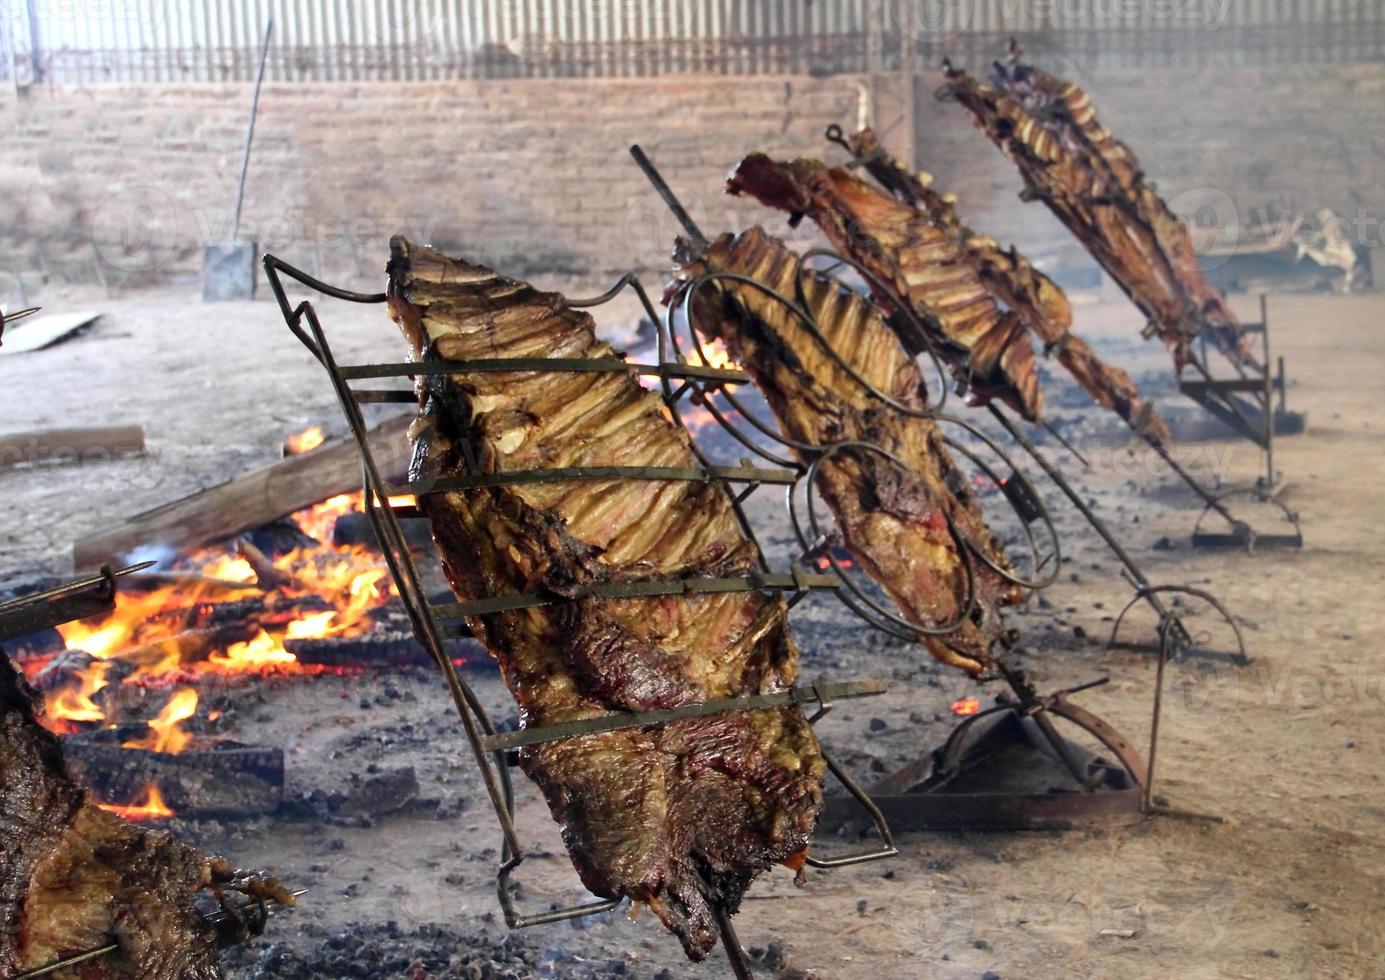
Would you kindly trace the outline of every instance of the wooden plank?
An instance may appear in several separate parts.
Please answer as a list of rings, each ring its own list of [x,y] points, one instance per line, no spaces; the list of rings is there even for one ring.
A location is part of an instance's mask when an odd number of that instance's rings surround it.
[[[51,463],[56,464],[103,460],[119,456],[142,454],[145,447],[143,429],[136,425],[49,429],[0,434],[0,469],[13,466]]]
[[[234,536],[313,505],[335,495],[361,488],[362,464],[354,439],[335,439],[309,452],[288,458],[136,516],[117,527],[73,543],[74,568],[87,571],[144,547],[159,546],[183,553]],[[411,414],[390,419],[371,430],[371,445],[383,477],[390,481],[401,473],[407,460],[406,429],[413,418]]]

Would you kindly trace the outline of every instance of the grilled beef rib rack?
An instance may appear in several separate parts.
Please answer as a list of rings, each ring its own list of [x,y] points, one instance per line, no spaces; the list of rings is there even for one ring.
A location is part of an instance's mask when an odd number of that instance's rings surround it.
[[[952,238],[959,252],[996,299],[1018,315],[1025,327],[1041,342],[1045,355],[1053,355],[1097,404],[1116,413],[1138,433],[1156,445],[1168,445],[1172,440],[1166,423],[1141,396],[1126,372],[1101,360],[1086,341],[1071,332],[1073,310],[1063,290],[1028,261],[1016,248],[1003,249],[994,239],[971,230],[957,215],[954,196],[935,189],[931,175],[909,170],[887,152],[869,127],[846,138],[835,124],[827,129],[827,139],[846,148],[877,182],[903,203],[927,214],[936,227]]]
[[[669,360],[661,332],[658,364],[632,364],[594,340],[585,309],[607,301],[627,286],[636,292],[652,323],[661,321],[638,281],[627,276],[600,298],[570,301],[401,241],[394,243],[390,294],[360,294],[328,285],[267,254],[264,265],[287,326],[325,368],[362,453],[366,509],[419,640],[442,670],[502,830],[503,846],[496,896],[512,929],[611,910],[625,897],[650,904],[696,959],[706,954],[719,932],[737,977],[751,974],[729,918],[753,876],[772,861],[826,868],[891,856],[894,844],[877,808],[818,744],[801,709],[884,692],[876,681],[795,684],[796,653],[785,631],[783,600],[772,595],[838,587],[836,576],[769,568],[731,485],[794,485],[795,470],[710,466],[688,438],[679,407],[692,379],[717,386],[747,383],[744,373]],[[514,907],[510,878],[524,854],[513,820],[512,761],[522,766],[544,790],[583,882],[603,899],[525,916]],[[290,303],[285,278],[339,300],[389,306],[422,360],[352,366],[338,364],[312,302]],[[872,817],[882,843],[855,853],[825,858],[806,853],[822,770],[831,771]],[[444,638],[474,634],[496,654],[522,706],[524,728],[500,733],[443,649]],[[361,411],[364,404],[421,404],[409,484],[386,485]],[[430,517],[458,602],[430,604],[399,521]],[[648,796],[682,794],[653,828],[633,827],[621,814],[632,788]],[[417,378],[417,390],[353,387],[357,381]],[[658,377],[663,402],[634,383],[637,375]],[[391,504],[390,496],[415,494],[417,505]],[[593,451],[621,426],[625,437]]]
[[[1233,525],[1229,534],[1194,533],[1194,545],[1212,547],[1302,547],[1298,517],[1274,496],[1280,477],[1274,466],[1274,438],[1280,417],[1301,426],[1284,408],[1285,377],[1281,358],[1277,377],[1272,374],[1265,298],[1260,323],[1242,324],[1203,273],[1187,227],[1170,209],[1146,178],[1133,152],[1098,121],[1089,96],[1080,87],[1020,61],[1022,50],[1012,39],[1006,62],[996,62],[984,83],[945,62],[947,80],[938,97],[956,101],[970,113],[976,126],[1017,166],[1025,183],[1024,198],[1042,200],[1113,278],[1148,319],[1145,336],[1159,336],[1172,355],[1181,391],[1263,450],[1266,470],[1258,485],[1258,499],[1278,508],[1293,531],[1259,535],[1228,515],[1222,498],[1241,494],[1237,490],[1208,501],[1208,505]],[[1224,357],[1236,374],[1234,378],[1215,378],[1209,358],[1209,345]],[[1258,357],[1252,348],[1251,334],[1259,332],[1262,343]],[[1187,367],[1197,376],[1185,380]]]
[[[993,666],[993,652],[1008,647],[1014,638],[1004,626],[1001,608],[1022,601],[1024,591],[999,543],[984,522],[976,496],[951,456],[929,401],[922,371],[867,298],[804,266],[799,256],[757,227],[736,236],[724,235],[711,243],[679,242],[671,300],[695,326],[691,334],[722,341],[769,401],[781,431],[780,438],[802,466],[815,468],[815,483],[835,515],[848,551],[889,594],[936,658],[975,675]]]

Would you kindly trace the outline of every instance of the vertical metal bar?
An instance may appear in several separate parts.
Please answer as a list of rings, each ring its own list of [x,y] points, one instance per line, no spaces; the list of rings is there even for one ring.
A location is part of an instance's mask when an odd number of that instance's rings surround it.
[[[481,35],[481,31],[477,24],[476,6],[461,0],[454,0],[459,11],[462,33],[459,54],[462,77],[473,79],[477,77],[477,58]]]
[[[1273,397],[1273,377],[1270,350],[1267,297],[1264,292],[1260,296],[1264,382],[1263,393],[1263,403],[1264,433],[1266,452],[1266,492],[1272,492],[1276,482],[1274,454],[1275,416]]]
[[[1171,651],[1171,640],[1173,633],[1166,618],[1161,615],[1159,633],[1159,650],[1156,671],[1156,683],[1153,700],[1149,747],[1147,755],[1146,782],[1144,787],[1143,808],[1146,813],[1152,812],[1158,739],[1162,710],[1162,699],[1167,661]]]
[[[900,74],[899,78],[902,121],[902,139],[905,150],[904,162],[911,172],[917,169],[917,124],[915,98],[916,76],[916,45],[913,37],[915,28],[913,3],[903,3],[900,8]]]
[[[231,229],[231,241],[237,240],[243,202],[245,186],[263,79],[273,26],[272,20],[266,24],[260,49],[258,66],[238,181],[236,201]]]
[[[894,0],[865,0],[864,14],[866,39],[865,58],[865,72],[870,73],[878,72],[882,69],[883,33],[883,15],[882,4],[892,2]]]
[[[43,43],[40,19],[38,12],[38,0],[27,0],[27,6],[30,49],[30,64],[32,80],[35,84],[43,79],[45,71],[42,56]]]
[[[755,980],[746,954],[735,932],[729,915],[715,900],[710,903],[720,933],[723,947],[727,955],[733,976],[737,980]]]

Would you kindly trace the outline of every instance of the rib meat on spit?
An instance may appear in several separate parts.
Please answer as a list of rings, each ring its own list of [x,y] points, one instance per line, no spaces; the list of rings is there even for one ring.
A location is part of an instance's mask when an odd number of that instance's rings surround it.
[[[647,904],[680,939],[690,959],[700,960],[716,942],[714,906],[732,913],[754,877],[776,862],[801,869],[822,801],[823,756],[811,728],[797,706],[699,718],[542,743],[521,752],[521,766],[544,792],[579,875],[593,893]],[[612,712],[667,708],[719,698],[780,692],[795,683],[798,654],[786,628],[787,607],[781,597],[747,591],[658,597],[576,598],[536,608],[471,617],[469,626],[499,662],[526,728]],[[742,576],[758,567],[758,550],[740,526],[725,487],[711,481],[609,479],[517,483],[420,495],[453,588],[460,600],[538,592],[571,598],[593,585],[670,578]],[[641,387],[633,370],[600,373],[537,371],[419,376],[420,415],[412,431],[414,480],[580,466],[697,467],[687,434],[667,419],[661,399]],[[395,238],[389,268],[389,307],[417,360],[519,357],[606,359],[620,356],[595,338],[591,318],[555,295]]]
[[[954,632],[925,639],[933,655],[974,675],[990,664],[993,647],[1011,643],[999,607],[1021,601],[1020,591],[994,571],[1009,568],[1002,549],[982,520],[978,502],[948,453],[935,422],[924,415],[928,402],[922,372],[867,299],[825,276],[800,269],[798,257],[758,227],[736,236],[724,235],[705,248],[680,241],[675,253],[675,289],[691,289],[707,273],[729,273],[726,277],[709,279],[688,298],[694,326],[706,337],[720,339],[766,397],[785,436],[807,446],[825,447],[841,443],[870,443],[899,460],[860,447],[827,456],[817,472],[818,488],[836,517],[848,551],[889,594],[909,621],[926,628],[959,622]],[[744,276],[792,300],[799,283],[822,340],[809,331],[800,317],[765,291],[732,276]],[[856,374],[912,411],[907,415],[872,395],[828,353],[829,346]],[[817,453],[801,448],[794,450],[803,462],[811,462]],[[971,610],[963,615],[968,591],[975,593]],[[969,590],[965,562],[975,571]]]
[[[841,168],[802,158],[791,162],[777,162],[760,152],[746,157],[727,180],[730,193],[752,195],[765,204],[796,215],[809,214],[835,248],[864,265],[892,294],[876,297],[883,305],[906,301],[930,332],[929,340],[978,402],[998,398],[1013,406],[1026,420],[1037,420],[1043,413],[1033,350],[1024,326],[1017,315],[1000,309],[953,239],[923,214]],[[900,338],[915,357],[926,349],[922,338],[902,334]]]
[[[1147,182],[1133,153],[1098,122],[1088,95],[1076,85],[1019,62],[1021,49],[1012,42],[1008,63],[996,63],[986,85],[948,64],[948,81],[939,94],[956,100],[970,112],[976,125],[1019,167],[1029,195],[1042,199],[1137,304],[1173,355],[1179,373],[1188,361],[1190,343],[1204,334],[1234,363],[1259,369],[1239,322],[1201,271],[1188,230]]]
[[[209,858],[167,834],[145,830],[99,808],[66,773],[60,741],[37,722],[43,701],[0,651],[0,976],[8,977],[45,966],[59,959],[117,942],[117,951],[51,974],[59,980],[196,980],[220,977],[216,927],[199,913],[193,898],[204,889],[216,895],[233,890],[291,905],[294,899],[273,880],[235,871],[223,860]]]
[[[887,153],[869,127],[847,139],[852,153],[864,162],[868,172],[900,201],[926,213],[934,224],[950,236],[992,295],[1021,318],[1026,327],[1039,337],[1046,354],[1056,353],[1057,359],[1098,404],[1114,411],[1146,437],[1167,445],[1172,440],[1166,424],[1149,403],[1144,401],[1127,373],[1102,361],[1082,338],[1070,332],[1073,311],[1061,287],[1036,269],[1016,248],[1002,249],[994,239],[974,232],[957,217],[954,196],[934,190],[931,176],[911,171]]]

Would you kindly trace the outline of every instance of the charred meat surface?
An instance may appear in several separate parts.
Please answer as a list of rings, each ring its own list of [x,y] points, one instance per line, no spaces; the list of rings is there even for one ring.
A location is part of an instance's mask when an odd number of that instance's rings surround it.
[[[193,980],[221,977],[216,928],[198,912],[193,897],[204,889],[219,896],[223,889],[240,891],[292,905],[293,899],[274,880],[233,871],[224,861],[206,857],[167,834],[145,830],[97,807],[67,774],[59,740],[36,721],[43,701],[0,651],[0,975],[9,976],[48,965],[52,961],[116,942],[120,948],[112,954],[51,974],[59,980]]]
[[[1234,363],[1257,367],[1240,324],[1219,293],[1203,275],[1186,226],[1148,184],[1133,153],[1098,122],[1088,94],[1079,87],[1019,61],[1022,51],[1013,44],[1008,62],[996,64],[986,84],[949,65],[948,80],[939,95],[956,100],[971,113],[974,122],[1018,167],[1031,196],[1041,198],[1145,313],[1172,354],[1178,373],[1187,364],[1190,345],[1203,334]]]
[[[420,495],[453,588],[460,600],[539,592],[571,599],[538,608],[472,617],[468,624],[498,661],[526,728],[608,713],[672,707],[717,698],[783,691],[796,680],[798,652],[788,633],[784,600],[756,591],[670,597],[582,598],[582,590],[601,584],[675,578],[741,576],[759,567],[758,549],[741,528],[724,486],[705,481],[615,479],[533,482]],[[583,883],[595,894],[648,904],[697,961],[715,944],[714,905],[732,913],[754,877],[777,862],[801,869],[822,800],[823,760],[815,737],[800,709],[779,707],[542,743],[521,753],[521,766],[543,791]],[[420,376],[412,480],[581,466],[697,467],[687,434],[667,419],[662,402],[628,369],[610,372],[527,371]],[[620,356],[595,338],[591,316],[567,306],[562,297],[395,238],[389,268],[389,306],[417,360],[519,357],[614,359]]]
[[[952,237],[926,215],[843,169],[805,158],[783,163],[757,152],[744,158],[728,180],[727,189],[732,194],[749,194],[767,206],[812,218],[835,248],[864,265],[884,286],[885,294],[875,297],[886,309],[905,303],[929,329],[928,341],[968,386],[969,396],[978,403],[997,398],[1011,405],[1026,419],[1035,420],[1043,413],[1033,350],[1023,324],[1014,313],[1001,310],[960,251]],[[912,355],[922,354],[928,344],[906,331],[900,337]]]
[[[1021,599],[1020,592],[975,555],[1008,570],[1003,550],[984,523],[978,503],[949,454],[935,422],[925,415],[929,402],[922,372],[867,298],[827,277],[801,269],[798,256],[757,227],[736,236],[724,235],[705,248],[681,243],[675,256],[677,288],[690,290],[694,326],[706,337],[720,339],[766,397],[785,436],[813,447],[866,442],[896,458],[856,447],[827,456],[818,470],[817,486],[836,518],[848,551],[889,594],[910,622],[928,629],[958,622],[952,633],[926,638],[934,657],[975,675],[991,663],[993,647],[1009,643],[999,609]],[[795,297],[799,284],[819,332],[815,337],[798,315],[763,290],[721,273],[747,277],[786,297]],[[858,377],[909,410],[905,413],[869,392]],[[798,448],[799,460],[809,463],[817,454]]]
[[[1045,355],[1052,354],[1098,404],[1113,411],[1151,440],[1167,446],[1172,440],[1166,423],[1141,396],[1127,373],[1101,360],[1084,339],[1070,332],[1073,312],[1063,289],[1038,270],[1015,248],[1002,249],[994,239],[974,232],[957,216],[954,196],[934,189],[932,176],[907,169],[884,149],[873,131],[867,127],[848,139],[851,151],[864,162],[868,172],[897,199],[927,214],[936,226],[952,237],[957,247],[994,298],[1018,315],[1025,326],[1040,339]]]

